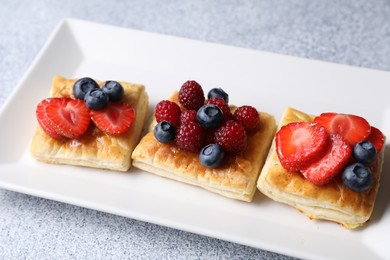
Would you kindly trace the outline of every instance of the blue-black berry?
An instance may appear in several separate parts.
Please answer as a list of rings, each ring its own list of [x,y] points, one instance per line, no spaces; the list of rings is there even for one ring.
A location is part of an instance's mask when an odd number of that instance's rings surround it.
[[[221,146],[217,144],[210,144],[206,146],[200,151],[199,158],[201,163],[206,167],[210,168],[214,168],[218,167],[223,160],[225,154]]]
[[[367,141],[361,141],[354,146],[353,151],[353,155],[356,160],[364,164],[368,164],[375,160],[376,156],[377,156],[377,152],[375,147],[371,142]]]
[[[107,104],[109,100],[108,96],[102,91],[103,90],[99,88],[97,89],[93,89],[91,90],[85,95],[84,100],[88,108],[89,108],[93,110],[98,110],[104,108]]]
[[[162,121],[156,125],[154,129],[154,135],[157,140],[162,143],[168,143],[174,140],[176,135],[176,127],[171,123],[167,121]]]
[[[88,77],[83,77],[85,78],[81,78],[76,81],[73,86],[73,93],[76,99],[79,99],[84,100],[86,94],[90,91],[94,89],[98,89],[99,87],[99,85],[92,79]]]
[[[357,192],[362,192],[367,190],[371,187],[372,183],[372,175],[371,170],[367,167],[360,163],[355,163],[350,165],[345,168],[342,174],[342,180],[345,186],[349,187],[348,188]]]
[[[217,97],[220,98],[224,99],[227,105],[229,102],[229,96],[223,89],[219,88],[212,88],[208,93],[208,99],[217,98]]]
[[[122,98],[124,94],[124,90],[121,84],[116,81],[106,81],[103,87],[102,88],[103,92],[109,96],[109,100],[112,102],[119,102]]]
[[[196,119],[201,126],[206,129],[214,129],[218,128],[221,124],[223,120],[223,113],[219,107],[215,105],[211,104],[207,105],[205,105],[200,108],[197,112]]]

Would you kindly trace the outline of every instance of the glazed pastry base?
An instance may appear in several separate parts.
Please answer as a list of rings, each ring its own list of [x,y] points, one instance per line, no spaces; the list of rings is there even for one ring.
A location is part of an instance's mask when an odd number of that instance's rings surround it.
[[[92,122],[89,130],[82,138],[75,140],[56,140],[48,136],[39,125],[36,130],[30,148],[31,155],[38,160],[46,163],[65,164],[90,167],[121,171],[127,171],[131,165],[131,154],[140,137],[148,107],[148,98],[143,85],[139,85],[126,82],[120,82],[126,92],[122,101],[128,103],[134,108],[136,116],[135,120],[128,132],[117,136],[111,136],[104,133],[95,127]],[[60,76],[54,76],[50,97],[69,97],[74,98],[72,93],[73,85],[76,79],[66,79]],[[101,87],[104,82],[97,82]]]
[[[322,186],[317,186],[309,182],[299,173],[290,172],[284,169],[280,163],[275,148],[274,140],[267,159],[263,168],[257,185],[259,190],[273,200],[291,205],[312,219],[319,219],[333,221],[338,223],[349,229],[356,228],[365,224],[369,219],[373,210],[378,190],[382,166],[384,151],[382,150],[377,159],[370,167],[373,173],[374,178],[372,187],[366,192],[355,192],[347,188],[342,182],[340,175],[335,177],[329,184]],[[306,121],[311,121],[314,117],[297,110],[291,108],[287,108],[280,122],[280,127],[291,122]]]
[[[276,130],[276,124],[273,116],[260,111],[260,127],[255,132],[248,134],[248,148],[243,152],[235,155],[231,154],[226,156],[222,165],[215,169],[206,168],[200,162],[198,153],[191,152],[180,149],[175,143],[165,144],[158,142],[155,138],[151,127],[151,131],[145,135],[135,149],[132,155],[134,166],[143,170],[165,177],[189,184],[195,185],[230,198],[246,201],[252,200],[256,190],[256,183]],[[170,99],[177,102],[177,92]]]

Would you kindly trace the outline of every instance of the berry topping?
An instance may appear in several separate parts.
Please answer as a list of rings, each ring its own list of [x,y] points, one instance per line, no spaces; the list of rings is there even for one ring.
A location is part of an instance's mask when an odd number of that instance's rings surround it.
[[[180,125],[186,124],[188,122],[196,122],[196,119],[197,111],[193,110],[186,110],[182,112],[180,116]]]
[[[215,168],[219,166],[222,161],[224,157],[224,152],[221,146],[217,144],[210,144],[202,148],[202,149],[199,155],[200,162],[206,167],[211,168]]]
[[[204,95],[203,89],[202,88],[196,81],[190,80],[191,81],[186,81],[181,87],[179,91],[179,102],[187,109],[193,110],[197,110],[203,105],[205,100]]]
[[[135,117],[135,112],[133,108],[129,104],[120,102],[109,102],[106,107],[100,110],[91,110],[91,117],[97,128],[106,133],[111,135],[115,135],[119,134],[124,133],[128,130],[134,121]]]
[[[183,125],[181,125],[177,131],[176,138],[176,142],[179,147],[185,150],[197,152],[201,149],[203,145],[204,135],[204,131],[202,127],[196,122],[188,122],[187,124]]]
[[[385,142],[385,137],[384,135],[378,128],[371,126],[371,130],[370,134],[366,139],[366,140],[371,142],[375,147],[377,151],[377,153],[380,153]]]
[[[349,144],[341,135],[335,134],[330,134],[330,146],[324,154],[322,158],[310,165],[306,168],[301,170],[301,172],[305,178],[314,184],[319,185],[324,185],[328,183],[332,178],[342,171],[349,161],[352,154],[352,149]]]
[[[99,87],[99,85],[92,79],[88,77],[83,77],[85,78],[81,78],[76,81],[73,86],[73,93],[76,99],[79,99],[84,100],[85,95],[91,90],[94,89],[98,89]]]
[[[109,99],[108,95],[105,94],[102,89],[98,88],[99,89],[93,89],[86,93],[84,99],[85,103],[89,109],[98,110],[104,108],[107,104],[109,100]]]
[[[371,187],[372,183],[372,174],[371,170],[367,167],[360,163],[355,163],[346,167],[342,174],[342,180],[345,186],[349,187],[348,188],[357,192],[362,192],[367,190]]]
[[[366,139],[369,135],[371,130],[371,126],[369,124],[364,118],[355,115],[336,113],[324,113],[314,119],[314,121],[325,127],[328,133],[333,134],[338,134],[345,138],[353,147],[357,143]]]
[[[42,128],[46,134],[55,139],[59,140],[64,138],[65,137],[61,135],[57,133],[57,132],[54,128],[50,123],[45,111],[47,106],[50,104],[51,98],[50,98],[42,100],[37,106],[36,111],[36,116],[39,123]]]
[[[229,96],[223,89],[219,88],[214,88],[209,91],[207,97],[209,98],[207,99],[218,98],[222,98],[228,105],[229,101]]]
[[[375,160],[375,159],[377,155],[377,151],[375,147],[371,142],[367,141],[362,141],[358,143],[353,147],[353,155],[355,159],[359,162],[363,164],[368,164]]]
[[[220,145],[225,151],[230,152],[238,152],[242,151],[246,148],[247,144],[247,137],[245,129],[241,124],[233,120],[229,120],[223,125],[215,132],[215,139],[216,143]]]
[[[119,83],[116,81],[106,81],[102,89],[105,94],[108,95],[110,101],[113,102],[119,102],[122,98],[124,94],[124,90],[120,83]]]
[[[218,128],[221,124],[223,120],[223,114],[220,108],[215,105],[209,104],[211,105],[205,105],[200,108],[197,112],[196,119],[203,128],[208,129],[214,129]]]
[[[232,115],[229,107],[227,103],[221,98],[217,97],[218,98],[214,98],[206,100],[205,103],[206,105],[211,104],[215,105],[219,107],[223,113],[223,121],[225,122],[232,119]]]
[[[287,170],[296,172],[308,166],[322,157],[328,146],[328,135],[326,132],[325,128],[316,123],[304,122],[295,122],[286,125],[280,128],[275,137],[277,154],[282,165]]]
[[[167,121],[171,123],[177,127],[179,127],[180,123],[180,117],[181,111],[179,105],[174,102],[168,100],[164,100],[159,102],[156,106],[155,111],[155,116],[157,123],[161,122],[162,121]]]
[[[252,130],[257,128],[260,122],[259,114],[255,108],[251,106],[240,106],[242,107],[238,107],[233,116],[234,119],[239,122],[248,130]]]
[[[62,135],[68,138],[75,139],[79,138],[87,131],[90,124],[90,115],[89,110],[85,105],[84,101],[78,99],[74,100],[69,98],[50,98],[45,110],[48,119],[53,128],[57,133]]]
[[[154,131],[154,135],[157,140],[162,143],[168,143],[174,140],[175,138],[176,132],[176,128],[174,125],[167,121],[162,121],[155,126]]]

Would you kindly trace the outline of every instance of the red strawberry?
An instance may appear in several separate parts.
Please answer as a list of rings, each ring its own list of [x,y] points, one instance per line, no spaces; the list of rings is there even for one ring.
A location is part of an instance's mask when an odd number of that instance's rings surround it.
[[[50,103],[50,98],[42,100],[37,106],[36,111],[36,116],[39,123],[42,128],[46,134],[55,139],[60,140],[64,138],[65,137],[56,132],[56,130],[52,126],[49,121],[49,120],[46,115],[46,111],[45,113],[46,108]]]
[[[371,131],[371,127],[369,123],[363,118],[358,116],[349,114],[333,113],[323,113],[314,119],[314,121],[325,127],[328,133],[333,134],[338,134],[345,138],[353,147],[357,143],[367,138]]]
[[[120,102],[109,102],[106,107],[100,110],[91,110],[91,116],[92,120],[99,129],[104,132],[111,135],[115,135],[119,134],[124,133],[128,130],[134,121],[135,117],[135,112],[133,108],[129,104]]]
[[[318,185],[324,185],[328,183],[335,176],[347,165],[352,155],[352,149],[350,145],[341,135],[335,134],[330,134],[330,142],[331,140],[330,148],[326,152],[322,158],[301,171],[304,177],[312,183]]]
[[[90,122],[90,117],[89,110],[86,106],[84,101],[80,100],[75,100],[68,98],[50,98],[48,104],[45,109],[46,115],[51,125],[56,132],[68,138],[75,139],[80,138],[88,129]]]
[[[287,170],[296,172],[305,167],[320,159],[328,146],[328,135],[325,128],[316,123],[306,122],[295,122],[286,125],[280,128],[275,137],[277,154],[282,165]]]
[[[378,128],[371,126],[371,132],[369,136],[368,136],[366,140],[371,142],[375,147],[378,153],[381,151],[383,146],[385,142],[385,137],[384,135]]]

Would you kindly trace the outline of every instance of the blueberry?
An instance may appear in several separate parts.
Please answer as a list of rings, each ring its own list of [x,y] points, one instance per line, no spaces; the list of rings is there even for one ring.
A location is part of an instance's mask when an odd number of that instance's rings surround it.
[[[208,93],[208,99],[215,98],[220,97],[218,98],[223,98],[226,103],[228,104],[229,102],[229,96],[223,89],[219,88],[212,88]]]
[[[201,107],[197,112],[196,119],[203,128],[210,129],[214,129],[218,128],[221,124],[223,120],[223,113],[220,108],[215,105],[211,104],[209,104]]]
[[[109,100],[108,96],[102,91],[103,90],[99,88],[97,89],[93,89],[86,93],[84,100],[88,108],[95,110],[97,110],[101,109],[105,107]]]
[[[200,151],[199,158],[201,163],[206,167],[211,168],[215,168],[219,166],[223,159],[225,154],[221,146],[217,144],[210,144],[206,146]]]
[[[368,164],[375,160],[376,156],[377,156],[377,152],[375,147],[371,142],[367,141],[361,141],[354,146],[353,151],[353,155],[356,160],[364,164]]]
[[[90,90],[99,88],[99,85],[92,79],[88,77],[83,77],[85,78],[81,78],[74,83],[73,88],[73,93],[76,99],[79,99],[84,100],[85,96]]]
[[[113,102],[118,102],[120,101],[124,94],[124,90],[120,83],[119,83],[116,81],[106,81],[102,89],[109,97],[109,100]]]
[[[371,170],[367,167],[360,163],[355,163],[350,165],[345,168],[342,174],[342,178],[343,182],[348,188],[357,192],[362,192],[370,188],[372,183],[372,175]]]
[[[162,121],[156,125],[154,129],[154,135],[157,140],[162,143],[168,143],[174,140],[176,135],[176,128],[174,125],[167,121]]]

